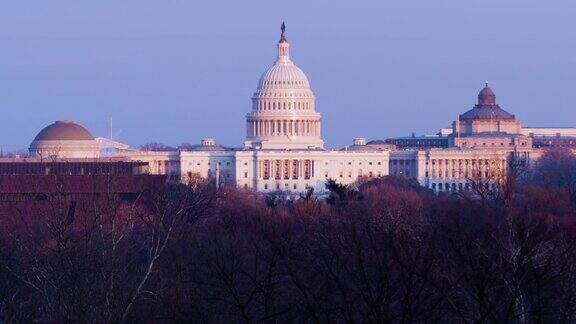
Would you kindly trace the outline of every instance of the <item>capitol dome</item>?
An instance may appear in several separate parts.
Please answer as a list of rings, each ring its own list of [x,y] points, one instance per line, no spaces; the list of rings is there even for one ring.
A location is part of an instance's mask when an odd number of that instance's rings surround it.
[[[245,142],[245,148],[280,149],[314,149],[323,148],[323,142],[321,138],[321,115],[315,111],[315,97],[306,74],[290,59],[290,46],[285,35],[285,25],[282,23],[282,34],[277,46],[278,50],[278,55],[274,64],[265,71],[260,78],[255,92],[252,98],[252,110],[247,116],[247,138]]]
[[[29,149],[31,155],[43,158],[97,158],[99,155],[99,145],[90,132],[86,128],[71,121],[57,121],[42,129],[36,136],[32,142]]]

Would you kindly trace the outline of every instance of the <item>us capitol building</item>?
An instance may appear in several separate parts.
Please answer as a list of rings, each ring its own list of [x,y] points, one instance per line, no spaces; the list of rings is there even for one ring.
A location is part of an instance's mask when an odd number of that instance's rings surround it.
[[[437,135],[411,136],[366,142],[365,138],[355,138],[350,146],[336,150],[326,150],[322,137],[321,114],[316,111],[315,97],[306,75],[290,58],[290,44],[286,37],[283,23],[281,36],[277,46],[278,53],[275,63],[262,74],[252,98],[252,109],[246,116],[246,139],[241,147],[229,147],[218,145],[213,138],[203,139],[199,145],[176,151],[146,151],[131,149],[128,145],[100,137],[96,138],[85,128],[71,121],[58,121],[41,130],[30,145],[31,159],[42,160],[51,159],[74,160],[81,159],[139,161],[148,163],[150,174],[166,174],[170,179],[185,182],[201,177],[211,179],[219,186],[232,186],[265,192],[301,193],[312,187],[315,193],[323,194],[328,178],[343,184],[353,184],[359,179],[393,175],[415,178],[421,185],[438,192],[467,190],[472,176],[484,177],[497,170],[505,172],[510,159],[515,158],[528,162],[538,158],[547,147],[561,146],[576,147],[576,128],[524,128],[516,117],[498,106],[494,93],[488,84],[479,92],[477,105],[458,116],[450,128],[441,129]]]

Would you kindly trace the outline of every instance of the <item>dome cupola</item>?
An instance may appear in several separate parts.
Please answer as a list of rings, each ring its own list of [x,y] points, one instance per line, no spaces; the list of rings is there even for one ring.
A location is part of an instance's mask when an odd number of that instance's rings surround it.
[[[489,88],[488,82],[486,82],[484,87],[480,92],[478,96],[478,104],[481,105],[496,105],[496,97],[494,93],[490,87]]]
[[[458,120],[454,121],[453,126],[453,132],[457,137],[477,135],[480,134],[493,136],[496,134],[519,134],[521,130],[521,125],[514,115],[501,108],[496,102],[496,96],[490,87],[487,82],[484,88],[478,93],[478,102],[473,108],[458,116]]]
[[[509,120],[513,120],[516,118],[511,114],[500,107],[496,102],[496,97],[492,89],[489,87],[486,81],[485,87],[479,92],[478,97],[478,102],[473,108],[461,115],[460,114],[460,119],[465,120],[477,119],[496,120],[501,120],[505,119]]]

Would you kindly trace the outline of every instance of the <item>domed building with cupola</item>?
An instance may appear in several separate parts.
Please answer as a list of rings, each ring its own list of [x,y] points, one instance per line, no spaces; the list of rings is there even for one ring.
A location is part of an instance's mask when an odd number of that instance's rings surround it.
[[[32,156],[43,158],[98,158],[100,155],[100,148],[97,142],[90,132],[85,128],[71,121],[57,121],[42,129],[36,136],[29,147],[29,151]]]
[[[351,145],[341,148],[327,149],[322,137],[322,107],[317,107],[314,92],[308,77],[294,62],[283,23],[280,38],[276,45],[277,53],[272,65],[266,68],[259,79],[245,118],[246,138],[237,146],[221,145],[212,137],[205,138],[198,144],[181,147],[177,150],[153,151],[130,149],[128,145],[100,137],[94,138],[86,128],[69,121],[58,121],[42,129],[31,143],[29,150],[32,156],[41,159],[86,159],[128,161],[146,164],[149,173],[167,175],[169,180],[187,182],[200,178],[210,179],[218,186],[233,186],[261,192],[280,192],[295,196],[312,188],[316,194],[324,194],[326,181],[330,179],[345,185],[356,183],[359,179],[393,175],[416,179],[420,184],[436,192],[453,192],[469,190],[470,179],[476,177],[488,177],[497,170],[505,173],[509,162],[513,159],[526,163],[538,158],[546,147],[561,146],[576,148],[576,128],[538,128],[522,127],[520,120],[499,105],[494,92],[488,83],[479,92],[476,105],[456,117],[450,127],[441,129],[437,134],[420,136],[415,135],[397,138],[367,140],[361,137],[354,138]]]
[[[355,138],[349,147],[328,150],[322,138],[321,115],[316,106],[315,96],[309,78],[294,62],[290,44],[287,38],[284,24],[282,24],[280,39],[276,45],[277,53],[274,63],[262,73],[252,97],[251,109],[246,115],[246,139],[240,147],[218,145],[213,138],[204,139],[200,144],[175,152],[125,152],[131,159],[149,162],[152,172],[164,173],[185,182],[201,177],[211,179],[219,186],[234,186],[262,192],[281,192],[298,194],[312,187],[317,194],[323,194],[327,180],[332,179],[342,184],[353,184],[361,178],[372,178],[388,175],[394,175],[417,179],[420,184],[437,192],[449,192],[469,189],[468,184],[470,178],[475,175],[489,173],[490,168],[506,168],[507,163],[512,157],[527,161],[538,157],[541,152],[533,148],[533,140],[555,137],[565,139],[576,138],[576,128],[560,129],[561,137],[556,128],[523,128],[519,120],[497,104],[495,92],[486,84],[478,95],[477,104],[471,109],[457,116],[451,128],[444,128],[436,135],[412,136],[395,139],[365,141],[364,137]]]
[[[522,127],[520,121],[512,114],[501,108],[496,102],[496,95],[486,82],[485,87],[481,90],[478,96],[478,102],[473,108],[458,116],[452,127],[452,145],[459,147],[532,147],[531,139],[522,134]]]
[[[273,64],[264,71],[259,80],[252,98],[251,110],[246,114],[246,138],[242,147],[218,149],[214,140],[202,142],[201,146],[181,151],[177,160],[180,166],[180,178],[185,182],[198,177],[211,178],[219,185],[235,185],[243,188],[266,192],[278,191],[300,193],[312,188],[318,193],[323,192],[326,180],[335,179],[344,184],[354,183],[360,176],[375,177],[388,174],[389,158],[390,151],[374,146],[365,145],[365,141],[357,141],[364,149],[357,149],[358,145],[353,145],[355,149],[333,150],[325,149],[321,131],[321,115],[316,109],[315,97],[308,76],[292,61],[290,44],[287,39],[284,23],[282,24],[280,39],[277,44],[277,55]],[[167,162],[174,165],[177,159]]]
[[[277,45],[278,55],[274,64],[265,71],[259,80],[257,88],[252,98],[252,111],[247,114],[247,136],[244,144],[246,148],[271,149],[323,149],[324,143],[321,137],[321,116],[315,109],[315,97],[306,74],[294,64],[290,57],[290,46],[285,35],[285,27],[283,23],[281,36]]]

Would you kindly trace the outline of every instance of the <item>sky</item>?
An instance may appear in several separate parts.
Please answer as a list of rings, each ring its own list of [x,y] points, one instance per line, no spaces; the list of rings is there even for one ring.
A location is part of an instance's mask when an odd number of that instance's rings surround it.
[[[113,119],[112,138],[135,147],[151,141],[174,145],[199,142],[203,137],[214,137],[217,143],[232,146],[242,145],[245,135],[245,116],[251,108],[251,98],[261,74],[275,59],[280,23],[285,20],[292,59],[307,74],[317,99],[316,107],[323,117],[323,137],[328,147],[338,148],[350,144],[353,137],[379,139],[412,134],[434,134],[473,106],[485,81],[489,81],[501,107],[516,115],[525,126],[576,126],[576,5],[574,0],[537,1],[533,0],[378,0],[370,1],[304,0],[300,1],[250,0],[97,0],[1,0],[0,5],[0,108],[2,119],[0,130],[0,147],[5,151],[27,148],[38,131],[55,120],[74,120],[87,128],[96,136],[110,137],[110,119]]]

